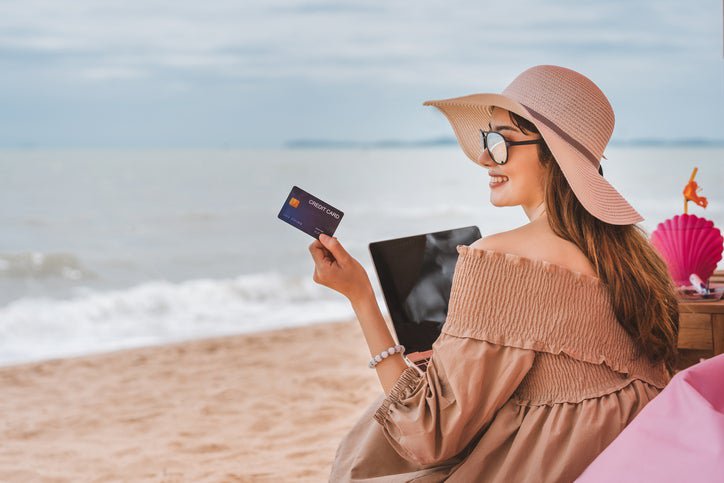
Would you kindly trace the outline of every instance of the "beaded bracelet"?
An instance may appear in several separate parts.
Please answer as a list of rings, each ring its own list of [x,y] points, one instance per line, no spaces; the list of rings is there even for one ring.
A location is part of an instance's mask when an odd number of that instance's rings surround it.
[[[398,344],[380,352],[380,353],[372,358],[369,362],[368,367],[372,369],[381,361],[389,356],[394,354],[398,352],[402,354],[405,350],[404,346]]]

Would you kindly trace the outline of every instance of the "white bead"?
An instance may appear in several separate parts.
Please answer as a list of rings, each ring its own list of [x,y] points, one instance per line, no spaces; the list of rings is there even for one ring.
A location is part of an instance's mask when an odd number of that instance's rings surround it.
[[[368,366],[369,368],[373,368],[380,362],[384,359],[396,353],[403,353],[405,349],[402,345],[398,344],[380,352],[379,354],[375,356],[369,361]]]

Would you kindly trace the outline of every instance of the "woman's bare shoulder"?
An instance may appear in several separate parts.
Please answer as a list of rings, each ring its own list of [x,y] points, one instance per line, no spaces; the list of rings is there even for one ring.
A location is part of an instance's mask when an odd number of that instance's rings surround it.
[[[543,260],[569,269],[573,271],[593,276],[598,276],[592,264],[581,250],[573,243],[559,237],[552,232],[543,232],[537,228],[531,228],[528,224],[511,230],[488,235],[477,240],[471,244],[472,248],[508,253],[536,260]]]

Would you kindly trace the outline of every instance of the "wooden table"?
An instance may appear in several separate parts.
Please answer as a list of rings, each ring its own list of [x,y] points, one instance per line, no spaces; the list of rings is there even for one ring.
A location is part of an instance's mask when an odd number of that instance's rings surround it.
[[[678,341],[678,347],[680,354],[679,370],[683,369],[699,362],[699,358],[709,358],[724,353],[724,299],[712,302],[680,302],[680,323]],[[718,271],[710,278],[710,286],[719,285],[724,281],[724,271]]]

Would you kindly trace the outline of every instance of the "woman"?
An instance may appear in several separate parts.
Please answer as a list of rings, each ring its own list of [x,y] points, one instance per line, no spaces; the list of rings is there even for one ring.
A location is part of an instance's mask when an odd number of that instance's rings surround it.
[[[351,302],[372,355],[381,355],[371,361],[385,392],[364,413],[338,446],[329,481],[396,482],[573,481],[669,381],[675,368],[678,312],[674,286],[665,264],[650,245],[646,233],[635,224],[643,219],[604,178],[599,162],[613,130],[614,116],[608,100],[596,85],[582,74],[562,67],[545,65],[524,70],[501,94],[480,94],[424,103],[438,108],[446,115],[466,156],[490,171],[491,202],[496,206],[522,206],[530,222],[517,229],[485,237],[468,246],[459,245],[447,318],[424,373],[406,361],[395,345],[378,307],[366,272],[335,238],[322,236],[309,247],[315,262],[314,281],[343,293]]]

